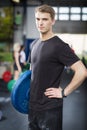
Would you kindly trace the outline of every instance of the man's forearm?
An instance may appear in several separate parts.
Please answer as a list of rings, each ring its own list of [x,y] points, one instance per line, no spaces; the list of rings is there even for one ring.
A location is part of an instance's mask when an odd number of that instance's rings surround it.
[[[75,73],[71,81],[68,85],[69,86],[66,86],[65,90],[64,88],[64,93],[66,96],[70,94],[71,93],[76,89],[83,83],[87,76],[87,71],[85,69],[82,73],[79,71]],[[80,69],[80,68],[79,67],[79,69]]]

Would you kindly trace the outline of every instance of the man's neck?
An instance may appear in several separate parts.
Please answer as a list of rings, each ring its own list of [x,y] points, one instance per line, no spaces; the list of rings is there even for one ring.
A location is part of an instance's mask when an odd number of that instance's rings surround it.
[[[40,39],[43,41],[47,40],[55,36],[56,35],[52,32],[48,34],[40,34]]]

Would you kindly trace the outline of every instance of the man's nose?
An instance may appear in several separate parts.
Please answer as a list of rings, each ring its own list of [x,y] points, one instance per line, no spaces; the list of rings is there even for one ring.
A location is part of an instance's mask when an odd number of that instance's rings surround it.
[[[42,19],[41,21],[40,19],[39,24],[42,25],[43,23]]]

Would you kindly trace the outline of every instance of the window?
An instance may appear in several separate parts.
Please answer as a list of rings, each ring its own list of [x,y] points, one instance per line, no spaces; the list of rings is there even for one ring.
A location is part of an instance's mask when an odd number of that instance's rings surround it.
[[[71,7],[70,10],[70,12],[75,14],[80,13],[81,13],[81,8],[79,7]]]
[[[69,13],[69,8],[67,7],[59,7],[59,13]]]
[[[53,7],[55,11],[56,15],[55,14],[55,19],[61,21],[87,21],[87,7]]]
[[[87,21],[87,7],[83,7],[82,10],[82,21]]]
[[[59,16],[59,20],[69,20],[69,15],[67,14],[60,14]]]
[[[87,21],[87,15],[83,14],[82,17],[82,21]]]
[[[75,21],[79,21],[80,19],[80,14],[71,14],[70,16],[70,20]]]
[[[83,7],[82,9],[82,13],[87,13],[87,7]]]

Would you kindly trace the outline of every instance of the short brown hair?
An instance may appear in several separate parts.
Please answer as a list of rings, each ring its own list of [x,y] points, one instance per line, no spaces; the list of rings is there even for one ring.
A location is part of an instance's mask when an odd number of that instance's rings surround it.
[[[55,17],[55,13],[54,9],[50,6],[45,4],[46,5],[42,5],[36,8],[35,12],[39,12],[37,11],[44,13],[49,13],[52,19],[56,18]]]

